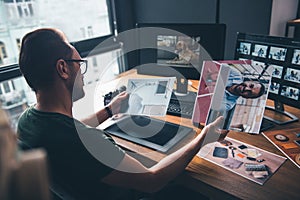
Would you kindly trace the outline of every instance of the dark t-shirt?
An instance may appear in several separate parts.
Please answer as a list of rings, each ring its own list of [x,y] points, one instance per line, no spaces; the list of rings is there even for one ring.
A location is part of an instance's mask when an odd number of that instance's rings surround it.
[[[109,199],[109,187],[100,181],[101,179],[110,173],[122,160],[124,156],[124,151],[117,146],[111,137],[107,135],[100,130],[87,126],[75,119],[62,114],[57,113],[41,112],[30,106],[22,115],[19,120],[18,127],[18,135],[24,146],[32,148],[42,148],[46,149],[49,162],[51,175],[58,178],[59,181],[68,186],[79,195],[85,199]]]

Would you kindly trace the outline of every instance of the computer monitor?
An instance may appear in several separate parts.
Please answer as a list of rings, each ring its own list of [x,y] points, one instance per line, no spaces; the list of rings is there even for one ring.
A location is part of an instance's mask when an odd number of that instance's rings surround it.
[[[300,89],[300,40],[298,39],[264,35],[245,33],[237,33],[237,38],[235,55],[235,59],[248,59],[252,60],[254,64],[272,65],[274,69],[272,76],[272,80],[268,96],[268,99],[274,100],[274,108],[270,107],[266,107],[265,115],[264,117],[269,120],[278,124],[284,124],[297,121],[297,117],[289,113],[284,110],[284,105],[288,105],[296,108],[300,108],[300,95],[299,97]]]
[[[226,29],[226,24],[220,24],[172,23],[140,23],[136,25],[139,29],[137,35],[139,46],[139,65],[137,68],[138,73],[142,74],[162,76],[175,76],[177,79],[176,90],[177,94],[188,94],[188,79],[199,80],[203,60],[222,60],[224,57],[224,53]]]

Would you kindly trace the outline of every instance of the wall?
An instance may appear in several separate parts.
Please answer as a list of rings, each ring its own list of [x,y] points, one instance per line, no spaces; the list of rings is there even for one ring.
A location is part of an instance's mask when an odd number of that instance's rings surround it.
[[[187,0],[183,1],[165,0],[114,0],[120,4],[118,9],[122,14],[118,16],[120,23],[123,19],[122,28],[118,29],[123,31],[134,27],[135,23],[147,22],[162,23],[214,23],[218,22],[227,24],[227,31],[225,53],[225,59],[233,59],[237,32],[247,32],[260,34],[282,35],[285,28],[285,22],[296,15],[298,0]]]
[[[270,28],[270,35],[277,36],[284,36],[285,34],[285,30],[286,22],[293,19],[297,18],[297,12],[298,4],[298,0],[273,0],[272,12]]]
[[[237,32],[243,32],[261,34],[269,34],[269,30],[271,18],[272,0],[220,0],[220,23],[225,23],[227,26],[227,31],[225,53],[225,59],[233,59],[234,57],[236,38]]]
[[[136,15],[136,22],[154,22],[177,23],[185,22],[196,23],[215,23],[216,18],[217,0],[183,0],[179,1],[169,0],[134,0]]]

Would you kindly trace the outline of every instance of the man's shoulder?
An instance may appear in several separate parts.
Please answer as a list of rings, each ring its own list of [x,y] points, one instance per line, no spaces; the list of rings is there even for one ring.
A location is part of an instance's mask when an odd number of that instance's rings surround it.
[[[28,124],[30,119],[32,116],[33,115],[34,115],[33,111],[33,107],[30,107],[26,109],[20,116],[18,120],[18,129],[22,128],[23,126],[27,126],[30,124]]]
[[[242,76],[242,75],[241,71],[240,71],[234,67],[232,65],[230,68],[230,74],[236,76]]]
[[[26,140],[30,139],[35,140],[40,137],[55,138],[57,135],[62,134],[58,137],[63,138],[63,132],[70,132],[75,129],[74,126],[74,121],[70,117],[57,113],[52,113],[42,112],[37,110],[32,107],[28,107],[22,114],[19,119],[18,124],[17,132],[21,139]]]
[[[61,141],[65,138],[68,140],[72,138],[71,135],[76,136],[80,133],[99,134],[103,134],[104,139],[110,139],[109,137],[107,138],[105,134],[100,130],[86,125],[79,121],[74,118],[58,113],[45,112],[37,110],[33,107],[28,107],[22,114],[19,119],[18,126],[18,133],[24,135],[44,135],[45,137],[54,139],[58,136]]]
[[[74,119],[60,113],[48,112],[39,111],[32,106],[28,108],[20,115],[19,122],[23,122],[34,121],[36,122],[47,121],[47,123],[51,123],[53,121],[63,121],[61,122],[67,121],[71,121]]]

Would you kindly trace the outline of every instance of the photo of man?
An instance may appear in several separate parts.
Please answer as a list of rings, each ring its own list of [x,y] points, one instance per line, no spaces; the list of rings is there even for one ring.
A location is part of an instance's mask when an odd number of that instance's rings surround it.
[[[223,128],[254,133],[259,133],[260,124],[263,116],[264,107],[267,97],[267,91],[269,87],[271,77],[272,67],[265,69],[263,74],[253,74],[246,70],[249,66],[245,67],[247,65],[239,65],[238,68],[233,65],[222,65],[219,75],[208,118],[207,123],[214,120],[217,116],[224,116],[225,120]],[[238,70],[241,66],[244,67],[244,71]],[[252,78],[257,75],[256,79]]]
[[[231,68],[229,76],[226,85],[224,100],[226,108],[227,111],[231,109],[236,105],[237,99],[241,97],[246,98],[257,98],[261,96],[265,91],[265,87],[262,83],[258,81],[248,80],[244,80],[244,79],[241,73],[237,70],[233,68]]]

